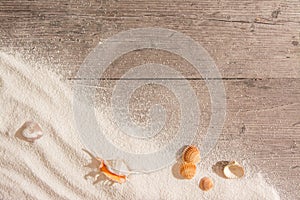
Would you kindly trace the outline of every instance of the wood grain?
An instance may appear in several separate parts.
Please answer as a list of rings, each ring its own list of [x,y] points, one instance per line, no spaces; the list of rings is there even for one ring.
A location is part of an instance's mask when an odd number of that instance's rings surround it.
[[[238,141],[243,143],[254,163],[270,176],[271,180],[281,192],[283,199],[297,199],[300,195],[300,66],[300,0],[278,1],[274,0],[264,1],[255,0],[249,1],[221,0],[195,0],[183,1],[175,0],[153,1],[139,0],[135,1],[125,0],[96,0],[92,1],[78,0],[65,1],[61,0],[46,1],[0,0],[0,43],[3,50],[23,53],[27,58],[45,62],[52,66],[54,70],[58,70],[72,83],[80,65],[91,50],[101,41],[121,31],[141,27],[159,27],[173,29],[186,34],[202,45],[210,54],[215,61],[223,78],[227,95],[227,117],[220,143],[230,145]],[[156,61],[162,61],[182,71],[185,77],[189,78],[198,93],[200,102],[210,102],[201,91],[205,90],[204,82],[198,74],[181,59],[165,53],[159,54],[152,50],[131,53],[112,64],[106,73],[107,77],[118,79],[126,69],[139,63],[138,58],[145,62]],[[176,84],[181,84],[179,79]]]

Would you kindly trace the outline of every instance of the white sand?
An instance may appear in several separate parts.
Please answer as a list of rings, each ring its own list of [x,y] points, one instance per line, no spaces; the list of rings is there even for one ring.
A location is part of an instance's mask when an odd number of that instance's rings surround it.
[[[43,67],[25,64],[21,59],[0,52],[0,154],[1,158],[0,167],[0,199],[84,199],[195,199],[239,199],[243,200],[268,199],[280,199],[276,190],[270,185],[266,181],[260,173],[252,171],[250,166],[245,163],[246,171],[246,177],[239,180],[224,180],[212,172],[211,165],[217,161],[216,150],[199,165],[197,176],[192,180],[183,180],[176,178],[174,167],[172,173],[172,166],[163,170],[149,174],[129,176],[129,181],[122,185],[116,184],[111,186],[102,182],[93,184],[93,177],[83,178],[87,173],[93,174],[92,169],[83,166],[90,162],[90,157],[81,150],[84,146],[80,140],[74,125],[72,106],[72,91],[70,86],[59,79],[57,75]],[[32,144],[14,137],[17,130],[26,120],[33,120],[38,122],[44,130],[44,136]],[[202,192],[198,186],[198,180],[204,176],[211,176],[215,183],[215,187],[210,192]]]

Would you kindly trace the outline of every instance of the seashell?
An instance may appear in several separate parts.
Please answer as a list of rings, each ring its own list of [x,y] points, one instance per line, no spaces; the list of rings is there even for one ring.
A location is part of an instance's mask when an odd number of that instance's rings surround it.
[[[229,161],[219,161],[215,164],[214,164],[212,168],[214,172],[218,175],[223,178],[227,178],[224,174],[223,170],[226,165],[228,165]]]
[[[213,167],[213,171],[221,177],[228,179],[234,179],[243,177],[245,173],[244,169],[238,162],[234,161],[218,161]]]
[[[230,179],[234,179],[243,177],[245,173],[244,169],[240,164],[235,161],[232,161],[227,164],[229,165],[224,166],[223,172],[226,178]]]
[[[193,163],[189,163],[185,162],[181,164],[180,169],[180,173],[182,177],[187,179],[191,179],[195,176],[196,172],[196,165]]]
[[[31,121],[26,121],[21,128],[21,134],[24,138],[23,139],[30,142],[33,142],[43,136],[43,133],[41,128],[38,123]]]
[[[110,171],[115,173],[118,174],[123,174],[125,175],[130,174],[130,170],[131,171],[124,160],[122,159],[115,159],[113,160],[105,160],[104,162]]]
[[[195,146],[189,146],[184,150],[183,155],[183,157],[182,158],[184,162],[191,162],[196,164],[200,162],[200,153],[199,149]]]
[[[98,160],[100,164],[99,165],[99,171],[103,173],[108,179],[114,182],[121,183],[122,183],[126,182],[127,178],[127,176],[125,175],[118,174],[114,172],[113,173],[107,164],[107,162],[99,158],[96,159]]]
[[[212,178],[211,180],[209,177],[204,177],[200,180],[199,185],[200,189],[204,191],[207,191],[213,188],[214,185],[213,184]]]

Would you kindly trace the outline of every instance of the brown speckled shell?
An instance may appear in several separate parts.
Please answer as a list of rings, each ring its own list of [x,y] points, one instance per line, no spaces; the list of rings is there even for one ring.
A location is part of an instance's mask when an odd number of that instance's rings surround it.
[[[193,163],[187,163],[185,162],[181,164],[180,169],[180,173],[183,178],[187,179],[191,179],[195,176],[196,172],[196,165]]]
[[[184,150],[182,158],[184,162],[189,162],[187,163],[191,162],[196,164],[200,162],[200,153],[199,149],[195,146],[189,146]]]
[[[204,191],[207,191],[213,188],[213,183],[212,179],[211,179],[208,177],[204,177],[200,180],[199,185],[200,189]]]

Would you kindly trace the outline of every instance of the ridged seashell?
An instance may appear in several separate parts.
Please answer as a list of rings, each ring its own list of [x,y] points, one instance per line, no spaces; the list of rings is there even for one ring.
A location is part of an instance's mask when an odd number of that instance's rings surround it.
[[[238,162],[234,161],[218,161],[213,167],[213,171],[220,176],[224,178],[230,179],[234,179],[243,177],[245,173],[244,169]]]
[[[185,162],[181,164],[180,169],[180,173],[182,177],[187,179],[191,179],[195,176],[196,172],[196,165],[193,163],[187,163]]]
[[[43,133],[41,128],[38,123],[31,121],[26,121],[21,128],[21,134],[24,138],[26,140],[30,142],[33,142],[41,137],[42,137]]]
[[[240,164],[235,161],[232,161],[230,162],[224,167],[223,172],[226,178],[233,179],[239,178],[243,177],[245,173],[244,169]]]
[[[199,185],[200,189],[204,191],[207,191],[213,188],[214,185],[213,184],[212,178],[211,180],[209,177],[204,177],[200,180]]]
[[[183,155],[183,157],[182,158],[184,162],[191,162],[196,164],[200,162],[200,153],[199,149],[195,146],[189,146],[184,150]]]

